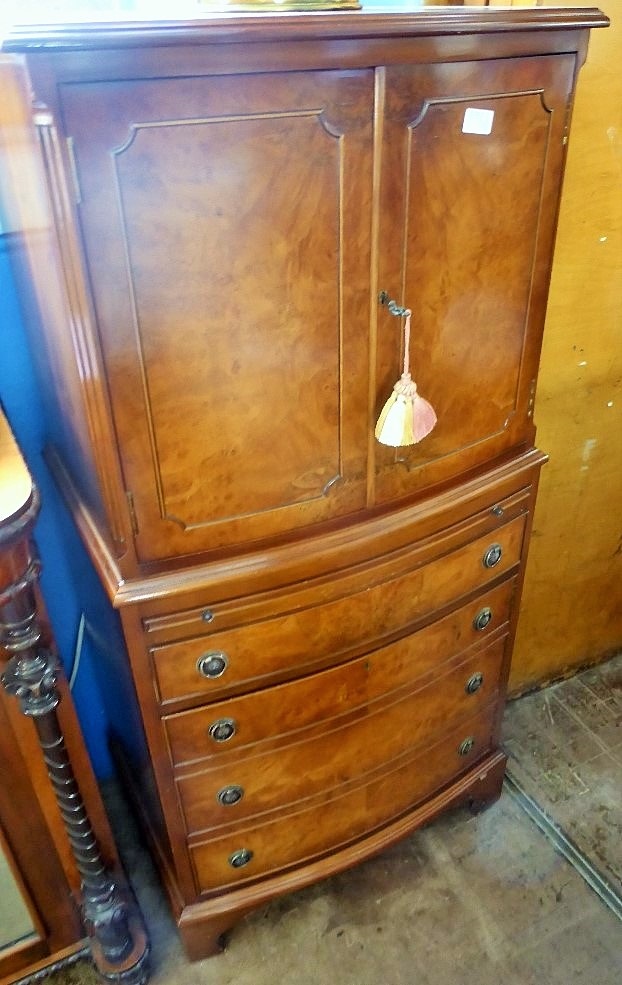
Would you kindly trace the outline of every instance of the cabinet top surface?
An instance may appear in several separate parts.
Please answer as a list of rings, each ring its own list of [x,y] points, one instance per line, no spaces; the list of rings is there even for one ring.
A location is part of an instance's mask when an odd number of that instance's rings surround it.
[[[442,0],[363,0],[361,9],[344,9],[349,0],[334,0],[342,9],[313,10],[313,5],[331,0],[283,0],[301,8],[284,12],[279,0],[241,0],[128,0],[23,0],[19,4],[11,2],[0,20],[0,42],[5,50],[105,48],[110,47],[181,43],[213,43],[243,41],[292,40],[311,38],[353,38],[371,36],[399,36],[546,29],[589,28],[607,26],[608,19],[597,7],[520,7],[484,6],[479,2],[449,4]]]

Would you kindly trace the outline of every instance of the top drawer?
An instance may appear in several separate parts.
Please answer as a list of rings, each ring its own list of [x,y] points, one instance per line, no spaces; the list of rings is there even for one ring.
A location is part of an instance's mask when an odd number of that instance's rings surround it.
[[[407,557],[400,572],[396,573],[394,560],[380,561],[368,575],[375,583],[325,601],[326,591],[348,587],[348,578],[335,579],[315,605],[294,611],[295,596],[282,596],[282,611],[273,617],[198,637],[151,648],[158,697],[164,703],[196,696],[212,698],[261,686],[347,658],[370,644],[409,630],[418,622],[440,614],[445,608],[511,570],[520,561],[526,517],[522,514],[491,533],[486,533],[460,548],[421,565],[416,551]]]

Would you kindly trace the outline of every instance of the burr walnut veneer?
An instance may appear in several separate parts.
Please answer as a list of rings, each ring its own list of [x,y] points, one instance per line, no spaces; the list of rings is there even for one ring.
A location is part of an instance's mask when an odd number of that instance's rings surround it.
[[[399,8],[357,12],[225,17],[15,29],[6,48],[22,54],[34,94],[34,129],[23,137],[31,171],[13,168],[12,186],[20,189],[31,275],[39,300],[37,339],[50,411],[50,461],[123,625],[128,655],[108,667],[108,686],[129,725],[119,740],[189,955],[211,954],[221,933],[252,906],[362,860],[456,803],[485,801],[499,793],[504,764],[498,736],[537,481],[544,456],[535,449],[532,410],[573,90],[590,29],[608,23],[596,9]],[[382,291],[413,310],[412,374],[439,417],[435,430],[418,445],[393,450],[374,441],[374,422],[401,370],[401,325],[378,300]]]

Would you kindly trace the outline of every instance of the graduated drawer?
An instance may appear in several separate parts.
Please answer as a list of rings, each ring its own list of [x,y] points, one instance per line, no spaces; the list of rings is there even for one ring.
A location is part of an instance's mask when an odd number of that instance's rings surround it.
[[[379,561],[367,572],[359,590],[330,600],[237,627],[151,648],[157,693],[162,703],[195,696],[216,697],[224,693],[264,687],[274,679],[310,672],[315,667],[345,659],[358,648],[364,649],[371,643],[400,632],[487,584],[515,566],[520,561],[526,516],[521,516],[428,563],[395,573],[396,559]],[[348,584],[348,577],[343,577],[324,587],[321,597]],[[282,596],[282,609],[287,610],[296,604],[295,597]],[[398,559],[403,568],[409,557]],[[415,564],[416,550],[409,563]]]
[[[241,825],[225,835],[194,843],[189,847],[199,892],[208,892],[306,862],[326,852],[338,849],[394,820],[458,777],[490,749],[495,713],[494,705],[480,716],[466,721],[435,744],[417,752],[410,759],[404,758],[392,768],[384,769],[363,783],[345,783],[306,803],[301,809],[282,813],[261,824]]]
[[[188,833],[226,824],[289,805],[364,777],[407,754],[412,755],[415,747],[429,744],[491,701],[498,691],[505,641],[504,637],[459,661],[450,661],[432,682],[400,689],[383,698],[359,705],[350,715],[341,715],[325,723],[320,731],[290,733],[276,749],[263,742],[249,748],[244,756],[230,757],[213,768],[178,778],[178,789]],[[317,684],[321,688],[325,674],[319,674]],[[407,640],[386,649],[402,648]]]
[[[212,703],[199,709],[167,716],[163,719],[173,764],[177,767],[210,757],[222,757],[249,744],[270,740],[311,727],[324,728],[327,721],[354,711],[403,687],[423,687],[437,674],[446,672],[445,661],[505,625],[508,619],[515,582],[512,578],[479,598],[409,636],[340,665],[291,682],[267,688],[259,692]]]

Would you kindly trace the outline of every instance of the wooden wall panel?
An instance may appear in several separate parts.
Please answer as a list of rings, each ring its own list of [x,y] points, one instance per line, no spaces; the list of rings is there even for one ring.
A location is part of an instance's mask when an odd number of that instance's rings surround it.
[[[543,470],[511,676],[511,691],[517,693],[599,659],[622,646],[622,72],[622,10],[616,2],[603,0],[602,7],[612,20],[610,29],[592,33],[587,63],[583,68],[575,104],[535,411],[539,446],[550,455],[550,462]],[[545,0],[543,6],[555,6],[554,0]]]

